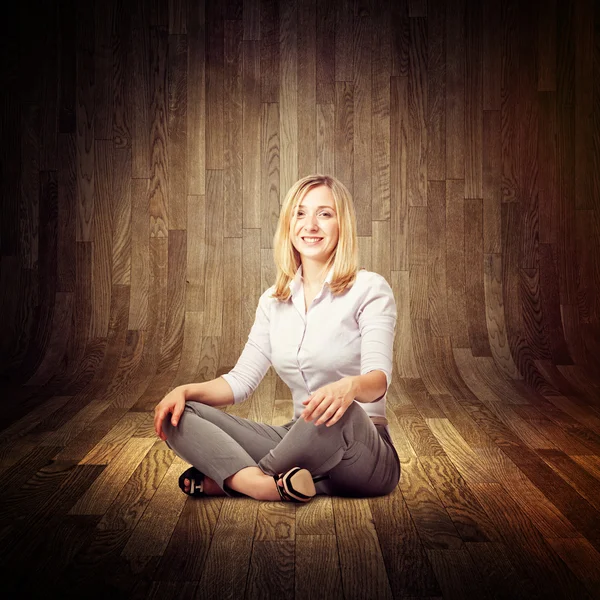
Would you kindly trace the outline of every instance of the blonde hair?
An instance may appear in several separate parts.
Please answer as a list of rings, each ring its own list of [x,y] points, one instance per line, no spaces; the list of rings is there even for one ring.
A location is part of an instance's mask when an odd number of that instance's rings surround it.
[[[289,285],[301,263],[300,255],[293,245],[290,238],[290,227],[295,215],[297,207],[311,189],[324,185],[330,189],[334,200],[339,226],[339,237],[337,245],[331,254],[326,265],[326,273],[333,264],[332,280],[329,285],[333,295],[339,295],[354,283],[358,270],[358,250],[356,218],[352,198],[347,188],[338,180],[330,175],[314,174],[305,177],[296,182],[288,192],[282,205],[273,244],[274,261],[277,269],[275,289],[271,296],[281,301],[287,301],[291,295]]]

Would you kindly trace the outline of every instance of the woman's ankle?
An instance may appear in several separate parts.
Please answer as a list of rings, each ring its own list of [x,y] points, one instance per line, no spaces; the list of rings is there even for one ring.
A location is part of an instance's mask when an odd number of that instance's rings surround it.
[[[216,482],[207,476],[205,476],[203,484],[204,489],[204,493],[210,496],[222,496],[226,493],[220,488]]]
[[[265,474],[257,467],[246,467],[233,475],[226,479],[224,483],[230,488],[245,495],[261,501],[272,501],[280,499],[277,491],[275,481],[272,476]]]

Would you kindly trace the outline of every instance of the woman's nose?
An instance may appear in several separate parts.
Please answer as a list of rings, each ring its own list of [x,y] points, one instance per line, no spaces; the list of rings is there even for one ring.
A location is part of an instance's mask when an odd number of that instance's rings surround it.
[[[315,227],[316,222],[317,224],[317,219],[316,215],[312,215],[314,216],[309,216],[307,219],[306,228],[312,231]]]

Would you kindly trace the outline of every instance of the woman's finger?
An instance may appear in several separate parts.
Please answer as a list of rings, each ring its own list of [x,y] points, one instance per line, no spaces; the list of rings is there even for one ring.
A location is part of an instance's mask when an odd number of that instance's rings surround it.
[[[345,412],[347,407],[343,407],[345,406],[343,404],[336,412],[332,418],[326,423],[326,426],[329,427],[333,425],[339,421]]]
[[[182,406],[178,404],[174,408],[172,417],[171,421],[172,425],[176,427],[178,424],[181,416],[183,412],[184,406]]]
[[[325,422],[329,421],[329,420],[335,413],[337,408],[337,404],[336,403],[332,403],[323,413],[320,418],[316,421],[315,425],[320,425]]]
[[[318,419],[327,409],[332,403],[332,398],[325,396],[321,400],[315,407],[310,416],[306,420],[310,421]]]
[[[318,393],[315,393],[305,400],[307,404],[304,410],[300,416],[306,420],[309,420],[308,416],[309,417],[317,405],[318,403]]]
[[[164,440],[166,437],[162,429],[162,424],[165,418],[169,411],[167,407],[163,407],[157,411],[155,415],[155,429],[159,437]]]

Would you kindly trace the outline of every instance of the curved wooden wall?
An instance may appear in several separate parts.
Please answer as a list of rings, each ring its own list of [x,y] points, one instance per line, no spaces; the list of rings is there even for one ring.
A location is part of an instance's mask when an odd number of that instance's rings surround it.
[[[4,8],[0,52],[0,532],[3,549],[0,572],[6,597],[89,597],[182,597],[309,598],[598,598],[600,562],[600,12],[594,0],[224,0],[21,0]],[[315,170],[337,175],[355,195],[362,265],[384,275],[394,288],[398,309],[394,375],[388,403],[390,430],[403,467],[399,486],[388,497],[363,499],[320,497],[303,507],[241,499],[187,499],[176,486],[185,463],[154,435],[151,412],[160,398],[177,384],[211,379],[233,367],[250,332],[259,296],[273,281],[272,241],[281,200],[294,180]],[[270,375],[248,401],[226,411],[280,424],[291,416],[290,390]]]
[[[174,384],[211,378],[232,368],[246,340],[260,293],[273,281],[271,245],[281,199],[296,178],[315,171],[334,173],[350,188],[355,198],[362,265],[383,274],[394,288],[399,312],[396,346],[396,393],[467,399],[478,386],[489,386],[492,394],[593,395],[598,391],[600,250],[600,87],[598,18],[591,2],[530,3],[457,1],[253,2],[78,2],[23,4],[16,12],[3,49],[1,269],[1,366],[9,403],[7,422],[50,397],[69,397],[72,412],[89,405],[99,411],[103,398],[116,396],[118,408],[148,410]]]

